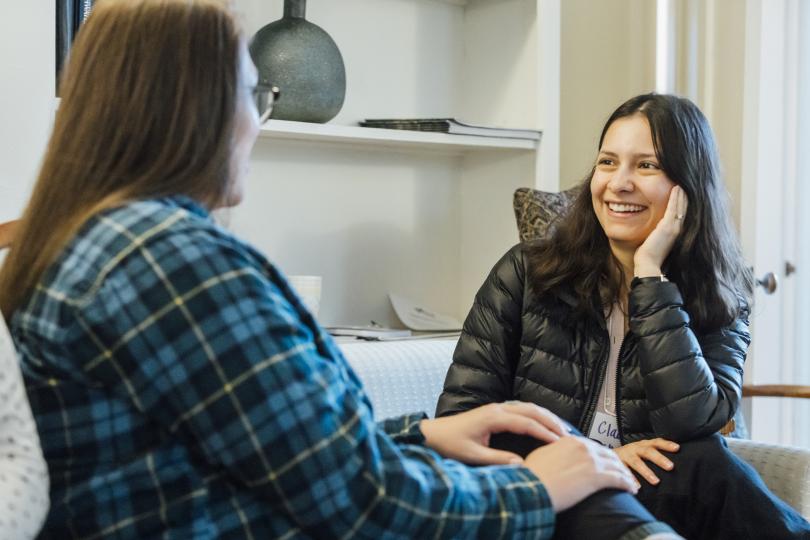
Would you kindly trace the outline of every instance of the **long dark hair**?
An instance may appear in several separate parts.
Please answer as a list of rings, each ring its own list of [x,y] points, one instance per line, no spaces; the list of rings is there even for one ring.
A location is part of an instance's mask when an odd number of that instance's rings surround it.
[[[236,110],[240,43],[245,39],[226,2],[215,0],[100,0],[80,30],[60,82],[62,99],[40,173],[10,252],[0,273],[0,309],[7,318],[24,302],[44,272],[84,222],[99,211],[134,199],[185,194],[213,207],[227,197],[234,117]]]
[[[753,276],[744,261],[737,237],[731,224],[726,191],[722,183],[715,141],[707,120],[697,106],[687,99],[669,95],[645,94],[630,99],[614,111],[603,128],[599,142],[601,148],[607,131],[616,120],[638,114],[644,115],[649,123],[656,155],[662,169],[673,182],[684,189],[689,204],[681,233],[661,269],[680,289],[694,329],[704,332],[728,325],[750,306],[753,293]],[[590,188],[593,170],[583,183],[570,211],[564,216],[550,238],[528,248],[532,288],[540,296],[558,293],[562,289],[571,290],[576,298],[580,314],[596,320],[604,315],[604,305],[618,298],[624,282],[620,267],[611,252],[607,238],[594,212]]]

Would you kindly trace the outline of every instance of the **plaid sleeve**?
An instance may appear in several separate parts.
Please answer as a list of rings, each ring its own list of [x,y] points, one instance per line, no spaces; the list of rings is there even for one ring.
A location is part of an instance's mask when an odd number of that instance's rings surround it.
[[[425,443],[425,438],[420,428],[420,422],[428,417],[425,413],[416,413],[408,415],[386,419],[378,423],[380,428],[390,436],[395,442],[405,444],[414,444],[421,445]]]
[[[471,468],[445,459],[425,447],[395,442],[420,442],[417,422],[405,416],[392,438],[373,421],[370,408],[355,384],[344,359],[319,337],[319,329],[291,295],[284,279],[240,244],[210,233],[191,235],[165,235],[145,243],[108,274],[94,298],[77,315],[94,348],[84,351],[86,374],[124,397],[166,430],[187,441],[215,470],[226,470],[234,485],[268,501],[268,512],[281,511],[311,535],[331,537],[381,536],[397,532],[412,537],[550,537],[555,517],[545,489],[528,470],[518,467]]]

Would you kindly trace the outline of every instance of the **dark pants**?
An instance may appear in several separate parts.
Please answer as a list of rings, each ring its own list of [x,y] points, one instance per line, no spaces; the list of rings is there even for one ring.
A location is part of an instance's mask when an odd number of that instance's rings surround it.
[[[681,444],[678,452],[665,454],[675,464],[671,473],[647,462],[661,482],[654,487],[636,475],[642,485],[637,497],[654,516],[672,526],[676,531],[690,540],[709,539],[766,539],[810,538],[810,524],[794,510],[770,492],[754,469],[728,449],[726,442],[720,435],[713,435],[705,438]]]
[[[810,524],[794,510],[770,492],[754,469],[729,450],[725,441],[719,434],[681,444],[678,453],[664,453],[675,465],[672,471],[665,471],[647,462],[661,482],[655,487],[637,475],[642,487],[636,497],[616,490],[603,490],[558,515],[554,538],[565,539],[610,540],[625,537],[640,526],[658,521],[666,523],[688,540],[757,539],[810,539]],[[492,446],[512,451],[524,456],[539,445],[535,439],[498,433],[491,441]]]
[[[603,490],[590,496],[568,510],[558,514],[553,539],[564,540],[640,540],[653,533],[671,531],[671,529],[654,516],[630,493],[617,490]]]
[[[630,493],[618,490],[602,490],[590,496],[571,508],[557,515],[554,539],[589,540],[633,540],[646,538],[650,534],[658,532],[668,532],[672,530],[654,516]],[[508,450],[524,457],[533,450],[543,444],[532,438],[505,433],[492,435],[490,445],[494,448]]]

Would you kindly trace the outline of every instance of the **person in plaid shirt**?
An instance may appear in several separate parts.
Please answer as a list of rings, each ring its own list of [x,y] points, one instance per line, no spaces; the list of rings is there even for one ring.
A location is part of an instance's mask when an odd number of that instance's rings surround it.
[[[9,318],[52,479],[52,507],[41,538],[466,538],[549,538],[554,532],[556,515],[606,487],[635,492],[634,479],[613,453],[580,437],[569,436],[565,425],[548,411],[526,403],[493,404],[450,418],[429,420],[421,413],[376,423],[361,384],[331,339],[306,310],[281,273],[258,252],[214,223],[210,210],[238,203],[251,147],[278,91],[258,79],[243,36],[226,6],[213,0],[109,0],[99,2],[78,36],[60,88],[62,100],[40,175],[0,278],[0,309]],[[487,447],[491,434],[508,430],[549,442],[524,458]],[[630,538],[670,529],[642,511],[631,520]]]

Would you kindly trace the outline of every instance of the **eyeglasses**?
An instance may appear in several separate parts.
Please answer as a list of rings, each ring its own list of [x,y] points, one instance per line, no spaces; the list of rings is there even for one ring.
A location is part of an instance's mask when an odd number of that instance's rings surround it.
[[[265,82],[259,82],[253,89],[253,98],[259,114],[259,123],[263,124],[271,115],[275,102],[279,99],[280,91],[278,87]]]

